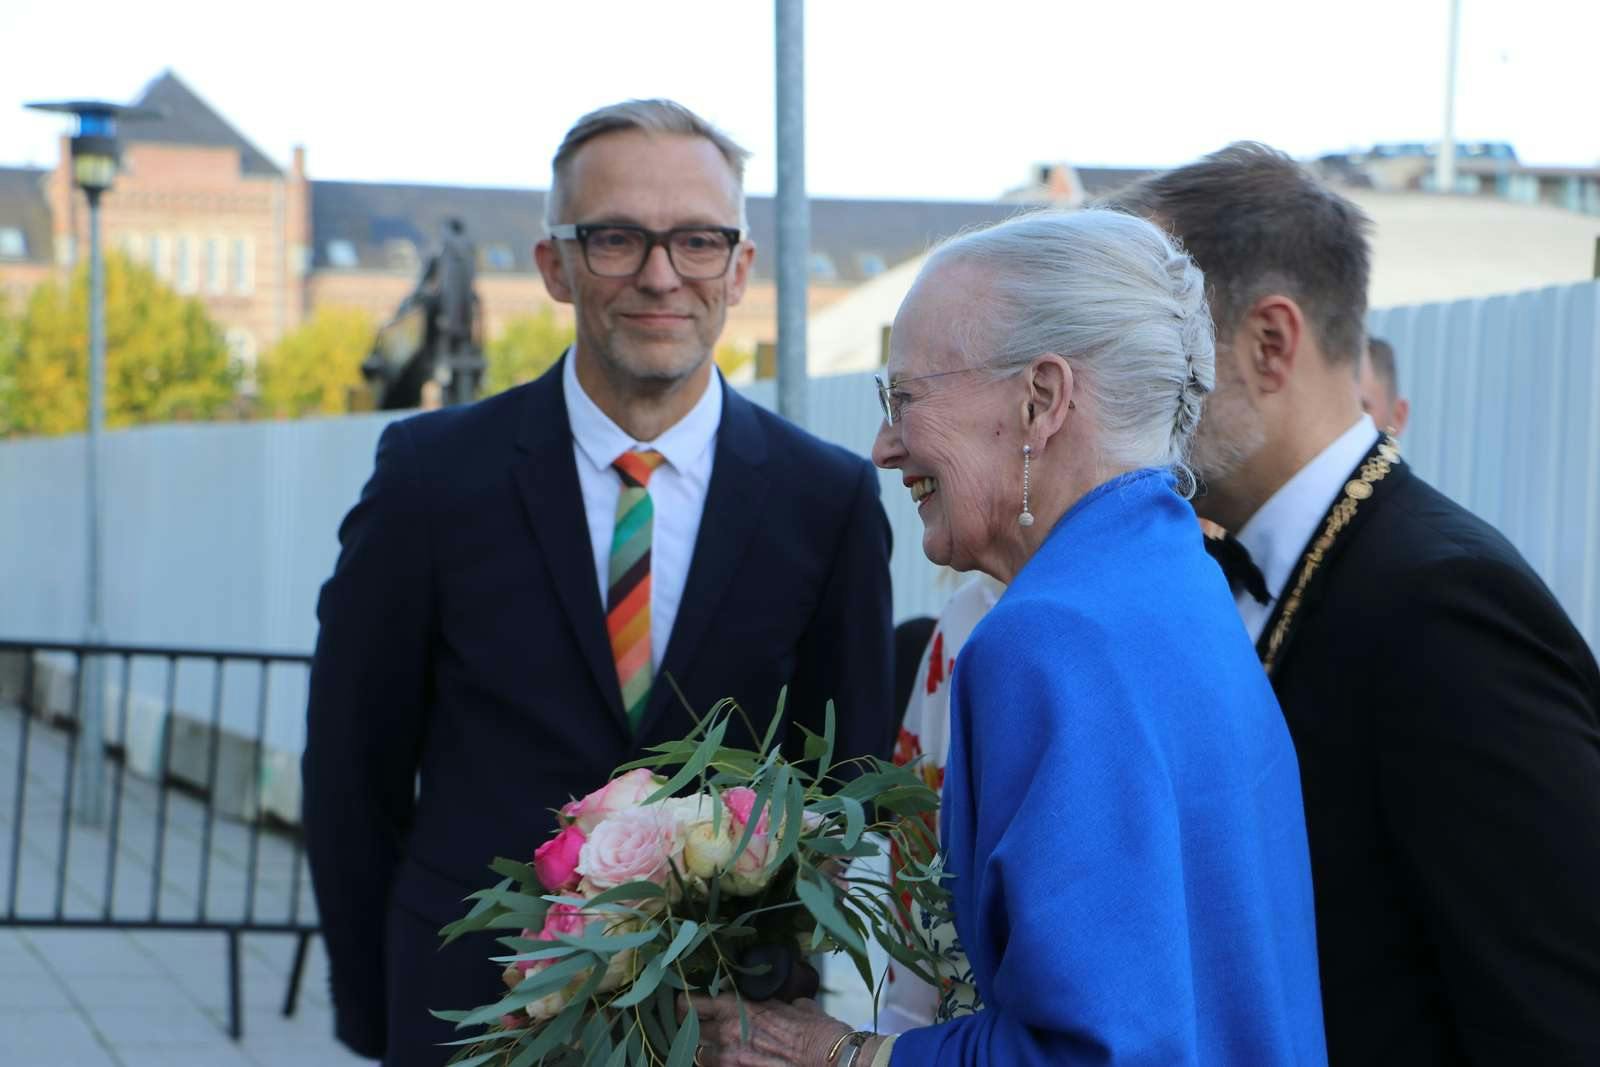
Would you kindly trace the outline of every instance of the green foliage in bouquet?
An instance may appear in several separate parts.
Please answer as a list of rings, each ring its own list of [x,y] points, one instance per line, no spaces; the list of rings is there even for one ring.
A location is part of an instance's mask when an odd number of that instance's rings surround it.
[[[949,916],[939,857],[922,815],[937,810],[938,798],[915,771],[866,756],[834,763],[834,708],[827,705],[824,735],[805,730],[804,762],[790,763],[774,743],[782,719],[782,700],[758,750],[725,746],[729,724],[744,713],[731,700],[718,704],[685,739],[653,747],[649,756],[618,769],[610,787],[562,809],[562,833],[585,841],[578,888],[549,889],[531,865],[501,858],[491,865],[503,880],[471,895],[470,913],[441,930],[446,944],[471,931],[516,931],[498,939],[510,952],[492,960],[505,968],[508,995],[476,1010],[433,1012],[464,1030],[488,1028],[459,1042],[454,1067],[522,1067],[550,1063],[605,1067],[689,1067],[700,1038],[695,1014],[679,1019],[676,1001],[684,991],[749,999],[771,994],[778,977],[761,960],[845,952],[877,998],[866,947],[870,938],[909,971],[932,983],[938,955],[904,910],[907,897],[933,917]],[[665,861],[647,877],[608,886],[597,871],[607,857],[637,862],[640,849],[604,849],[619,841],[632,848],[643,825]],[[850,861],[887,854],[891,846],[903,860],[894,884],[850,871]],[[645,787],[628,797],[620,786],[642,781]]]

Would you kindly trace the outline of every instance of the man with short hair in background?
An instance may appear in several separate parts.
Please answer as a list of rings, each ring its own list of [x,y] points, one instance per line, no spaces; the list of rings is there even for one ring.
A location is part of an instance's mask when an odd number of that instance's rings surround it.
[[[1387,341],[1377,338],[1369,338],[1367,348],[1362,360],[1358,382],[1363,409],[1370,415],[1377,427],[1393,437],[1399,438],[1403,433],[1409,418],[1409,399],[1399,396],[1394,349]]]
[[[1355,381],[1363,352],[1370,257],[1367,218],[1290,158],[1260,144],[1234,144],[1195,163],[1145,179],[1113,202],[1175,231],[1204,272],[1217,330],[1216,382],[1193,444],[1197,512],[1236,533],[1241,552],[1220,559],[1285,714],[1299,756],[1312,864],[1326,1033],[1332,1067],[1434,1067],[1440,1065],[1591,1067],[1600,1061],[1600,672],[1589,648],[1545,585],[1500,533],[1417,478],[1361,406]]]
[[[889,533],[873,465],[768,413],[726,387],[711,358],[729,308],[742,299],[755,251],[745,232],[742,149],[680,104],[653,99],[606,107],[579,120],[556,153],[546,224],[534,255],[552,298],[574,306],[576,342],[540,379],[476,403],[401,420],[383,431],[374,473],[340,530],[341,556],[321,595],[304,764],[306,841],[329,958],[338,1037],[353,1050],[396,1067],[439,1067],[459,1034],[428,1011],[483,1006],[503,995],[494,939],[471,935],[441,950],[438,929],[465,914],[467,894],[493,882],[487,865],[498,855],[526,861],[554,829],[553,809],[602,785],[610,771],[654,745],[682,738],[719,699],[733,697],[763,733],[786,685],[787,752],[803,757],[802,725],[822,732],[826,701],[836,702],[838,756],[889,755],[897,716],[891,697]],[[738,720],[728,744],[756,746]]]

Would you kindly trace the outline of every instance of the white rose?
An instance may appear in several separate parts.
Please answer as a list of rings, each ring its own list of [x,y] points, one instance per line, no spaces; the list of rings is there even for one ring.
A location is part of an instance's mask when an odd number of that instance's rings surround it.
[[[776,844],[768,834],[757,832],[751,836],[744,850],[737,858],[732,868],[726,871],[721,880],[722,888],[733,896],[755,896],[767,886],[773,873],[770,862],[776,855]]]
[[[687,834],[684,847],[684,864],[689,874],[700,879],[710,879],[726,869],[732,860],[737,842],[733,835],[732,820],[724,816],[720,831],[714,831],[710,819],[693,824]]]

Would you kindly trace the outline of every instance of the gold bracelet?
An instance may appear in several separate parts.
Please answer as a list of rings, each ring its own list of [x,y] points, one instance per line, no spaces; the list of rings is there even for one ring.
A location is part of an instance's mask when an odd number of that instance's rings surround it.
[[[825,1063],[831,1067],[836,1062],[839,1052],[842,1047],[853,1035],[854,1031],[847,1031],[838,1038],[830,1048],[825,1059]]]

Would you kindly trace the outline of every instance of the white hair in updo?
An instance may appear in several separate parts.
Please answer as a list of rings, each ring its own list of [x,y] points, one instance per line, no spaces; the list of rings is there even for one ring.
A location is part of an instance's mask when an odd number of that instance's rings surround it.
[[[1099,414],[1102,456],[1125,468],[1171,467],[1185,496],[1192,494],[1195,482],[1186,462],[1205,397],[1214,386],[1214,333],[1201,271],[1170,235],[1143,219],[1110,210],[1038,211],[955,237],[934,252],[923,272],[958,262],[976,267],[987,287],[978,299],[983,310],[968,339],[969,364],[1005,376],[1019,373],[1037,357],[1051,352],[1062,356],[1073,369],[1077,387],[1090,397]]]

